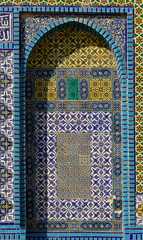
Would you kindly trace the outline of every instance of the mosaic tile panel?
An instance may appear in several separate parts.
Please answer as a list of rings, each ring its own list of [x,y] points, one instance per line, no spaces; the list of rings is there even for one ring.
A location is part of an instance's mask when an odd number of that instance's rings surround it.
[[[136,197],[136,222],[137,226],[143,226],[143,195],[139,194],[137,194]]]
[[[13,131],[13,66],[13,51],[7,50],[1,50],[0,53],[0,102],[1,100],[0,107],[0,157],[1,161],[0,166],[0,222],[14,222],[14,211],[13,207],[14,203],[13,199],[14,197],[14,187],[13,183],[14,179],[13,177],[14,169],[13,170],[14,164],[13,141],[13,136],[14,138]],[[5,16],[1,24],[7,24],[9,20],[8,16],[4,15]]]
[[[106,46],[106,44],[98,38],[99,43],[95,40],[98,40],[91,34],[86,31],[80,29],[76,29],[72,30],[67,34],[67,29],[64,29],[59,36],[58,32],[57,32],[49,38],[44,40],[45,45],[46,41],[50,48],[49,50],[47,49],[44,50],[44,54],[46,54],[48,58],[47,59],[42,66],[47,65],[47,67],[52,67],[57,66],[56,60],[58,60],[58,67],[77,67],[82,64],[82,67],[86,67],[86,63],[88,58],[88,66],[98,67],[102,67],[101,64],[105,67],[112,67],[117,66],[113,57],[111,59],[110,55],[112,54],[107,47],[105,52],[105,49],[101,48],[101,45]],[[106,30],[113,38],[119,47],[121,52],[125,57],[125,31],[126,19],[124,15],[120,16],[112,17],[108,15],[98,15],[93,17],[92,15],[80,15],[80,17],[85,18],[89,21],[91,20],[95,22],[99,26]],[[22,14],[21,21],[21,35],[22,53],[26,47],[32,39],[37,34],[39,30],[51,23],[55,24],[55,20],[61,20],[66,17],[63,15],[56,16],[51,15],[45,16],[46,15],[41,16],[37,15],[38,16],[33,15],[26,18]],[[51,57],[51,51],[49,51],[53,49],[58,58],[54,60],[52,55]],[[59,49],[63,47],[62,46],[61,41],[64,41],[64,45],[66,48],[64,52]],[[98,52],[104,56],[101,63],[101,59],[98,59]],[[106,55],[110,54],[107,63],[106,61]],[[52,40],[56,35],[57,42]],[[38,58],[36,63],[41,64]],[[93,54],[97,58],[93,60]],[[69,18],[71,19],[74,18],[74,15]],[[41,51],[37,49],[39,55]],[[53,59],[54,63],[51,62],[51,59]],[[81,39],[79,42],[79,34]],[[77,43],[73,46],[73,42]],[[64,54],[65,56],[64,61],[63,60]],[[84,42],[86,42],[86,48]],[[89,47],[90,42],[91,46]]]
[[[54,33],[53,35],[48,38],[44,39],[32,54],[28,63],[28,67],[34,67],[35,65],[40,68],[43,67],[81,67],[107,67],[111,68],[116,66],[116,64],[113,55],[104,42],[98,38],[95,37],[91,34],[82,30],[74,28],[74,29],[69,28],[67,29],[63,29],[62,31]],[[64,45],[64,50],[62,49]],[[44,58],[42,57],[44,53]]]
[[[98,1],[88,2],[77,2],[78,5],[84,4],[101,5],[110,5],[114,6],[118,5],[123,6],[134,6],[135,8],[135,40],[136,38],[135,48],[136,56],[135,60],[136,64],[136,86],[137,84],[136,91],[137,96],[136,99],[136,116],[137,114],[136,121],[136,156],[136,162],[138,166],[140,159],[139,161],[137,160],[142,158],[142,139],[141,135],[142,131],[141,132],[142,126],[142,110],[141,112],[142,106],[142,99],[141,95],[142,83],[142,72],[143,74],[142,67],[142,54],[141,56],[142,50],[142,28],[141,30],[142,24],[142,1],[140,0],[132,1],[124,0],[126,1],[121,0],[117,1],[116,0],[112,1],[108,0],[102,1],[96,0]],[[142,172],[143,171],[139,172],[137,167],[137,179],[136,177],[137,183],[137,192],[143,193],[142,192],[142,184],[143,180],[142,176]],[[76,5],[76,2],[72,2],[68,4]],[[58,3],[61,4],[66,4],[68,3],[62,2]],[[121,43],[121,40],[118,45],[119,47]],[[116,37],[118,38],[119,37],[116,33]],[[112,37],[115,39],[115,36]],[[106,27],[107,29],[107,24]]]
[[[50,68],[44,69],[29,68],[27,71],[26,99],[27,123],[27,161],[27,204],[33,206],[36,204],[36,212],[30,208],[27,209],[27,229],[31,228],[30,222],[34,220],[32,231],[46,231],[47,227],[53,232],[58,226],[58,231],[89,231],[89,229],[93,231],[101,231],[101,227],[104,221],[112,221],[105,224],[105,230],[121,229],[122,210],[121,205],[122,200],[121,188],[122,184],[121,177],[121,129],[120,125],[121,119],[120,113],[121,109],[120,101],[121,95],[116,98],[116,89],[118,85],[118,92],[121,91],[121,86],[116,69],[70,68],[58,68],[54,69]],[[61,79],[66,91],[70,88],[74,90],[78,89],[82,92],[80,87],[83,79],[87,82],[88,96],[90,91],[90,78],[90,76],[100,81],[100,86],[104,86],[104,83],[110,86],[116,86],[112,89],[114,97],[106,102],[99,101],[83,100],[74,101],[66,99],[47,102],[35,99],[32,89],[34,89],[36,79],[44,84],[49,79],[57,79],[57,86],[60,87]],[[78,140],[74,137],[72,141],[72,148],[68,148],[68,144],[63,145],[64,138],[67,144],[67,139],[70,134],[76,134],[78,136],[85,133],[90,135],[90,154],[88,149],[81,149],[81,145],[78,150],[74,142]],[[77,189],[82,182],[80,171],[82,167],[82,176],[84,178],[83,171],[88,178],[84,182],[86,189],[86,198],[83,198],[84,191],[77,191]],[[34,159],[36,159],[36,184],[37,193],[33,192],[33,185],[35,181],[33,177]],[[59,181],[64,190],[59,192],[58,177],[58,173],[60,177]],[[65,168],[60,163],[60,171],[57,165],[58,158],[64,165],[66,160]],[[33,194],[36,194],[37,203],[33,202]],[[58,152],[59,146],[63,146],[62,150],[63,154]],[[33,121],[35,117],[36,123],[36,129],[33,128]],[[86,159],[79,153],[81,150],[85,153]],[[32,150],[34,142],[35,140],[35,156]],[[85,167],[85,159],[91,162]],[[113,157],[112,155],[112,149],[113,145],[115,150]],[[75,164],[72,163],[72,169],[69,164],[74,160]],[[114,172],[112,169],[112,160],[114,163]],[[84,161],[84,166],[81,166],[81,160]],[[82,220],[88,221],[83,225]],[[76,175],[75,187],[73,183]],[[49,178],[45,179],[48,172]],[[104,195],[109,194],[107,199]],[[108,124],[113,122],[113,126]],[[59,145],[57,141],[62,141]],[[103,141],[106,145],[101,145]],[[63,183],[63,178],[67,180]],[[114,216],[116,220],[112,222]],[[59,219],[58,225],[55,223]],[[58,138],[60,133],[62,137]],[[79,142],[85,139],[83,137]],[[96,224],[91,223],[94,220]],[[74,224],[70,221],[76,221]],[[105,123],[103,123],[102,118],[104,119]],[[40,84],[40,87],[44,85]]]
[[[56,86],[56,79],[36,79],[35,82],[35,100],[56,100],[56,94],[57,96],[56,91],[57,87]]]
[[[91,185],[90,174],[91,167],[90,160],[90,134],[85,133],[83,134],[76,133],[69,134],[71,133],[60,134],[60,132],[57,136],[57,174],[58,178],[57,185],[57,197],[63,199],[78,199],[89,198],[91,193],[90,190],[90,183]]]
[[[44,68],[39,70],[38,68],[35,72],[32,68],[28,70],[27,90],[26,95],[29,99],[32,99],[32,90],[34,87],[34,99],[40,101],[46,101],[48,96],[51,94],[51,97],[48,98],[48,100],[89,100],[95,100],[102,101],[112,100],[112,98],[116,100],[120,99],[121,95],[121,85],[120,81],[117,77],[117,70],[115,69],[113,70],[105,68],[103,69],[92,69],[94,68],[89,69],[83,68],[85,69],[79,69],[71,68],[70,72],[66,68],[60,69],[57,73],[54,68],[48,69]],[[33,80],[33,84],[30,78],[31,74],[33,74],[34,79]],[[79,78],[70,78],[73,76],[77,77]],[[49,88],[49,83],[53,85]],[[38,75],[40,78],[36,79]],[[114,82],[113,80],[114,77]]]
[[[111,130],[111,113],[87,113],[73,112],[65,113],[67,112],[47,113],[40,112],[42,113],[36,113],[36,140],[35,138],[36,146],[36,174],[35,178],[37,183],[36,186],[36,219],[39,220],[80,220],[110,220],[112,217],[112,205],[109,200],[112,196],[112,144],[111,137],[112,139]],[[91,133],[90,145],[85,147],[83,144],[77,145],[81,142],[76,138],[76,135],[84,135],[84,133]],[[81,165],[79,155],[82,157],[83,153],[90,155],[91,166],[86,164]],[[59,149],[59,139],[60,141],[60,147],[63,147],[64,141],[71,141],[69,137],[72,137],[72,143],[70,142],[71,147],[69,150],[69,145],[65,144],[62,152],[62,148]],[[48,179],[45,181],[46,176],[42,177],[47,162]],[[78,140],[75,147],[78,147],[78,155],[71,144],[76,142]],[[41,149],[44,149],[45,141],[45,137],[47,142],[46,150],[42,154]],[[47,206],[43,203],[46,196],[47,196]],[[86,198],[84,190],[84,186],[88,193]],[[59,164],[59,151],[62,158]],[[64,185],[60,186],[60,183],[63,178]],[[99,157],[99,152],[103,153],[100,159]],[[60,197],[59,199],[59,194],[62,194],[66,197]],[[62,163],[65,156],[66,164]],[[47,150],[47,158],[43,157],[46,153]],[[45,125],[45,119],[47,119],[47,123]],[[45,128],[47,128],[47,133],[45,133]],[[105,145],[102,144],[103,138]],[[83,137],[80,141],[84,141]],[[103,208],[105,212],[101,212]],[[72,151],[67,153],[66,151]],[[79,184],[79,190],[77,188]]]
[[[111,100],[112,98],[111,83],[111,79],[90,79],[90,99],[93,100]],[[115,85],[117,84],[115,83],[114,83]]]

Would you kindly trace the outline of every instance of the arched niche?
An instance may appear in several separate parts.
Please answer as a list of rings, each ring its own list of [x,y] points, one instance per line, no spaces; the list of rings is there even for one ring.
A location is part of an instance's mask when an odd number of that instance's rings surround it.
[[[36,44],[27,61],[25,94],[26,98],[26,160],[27,220],[27,232],[40,232],[57,231],[61,232],[66,231],[70,232],[95,231],[120,231],[122,227],[122,175],[121,171],[122,155],[121,128],[121,107],[122,103],[121,96],[121,71],[118,72],[114,56],[106,44],[99,36],[95,36],[87,31],[74,26],[69,26],[68,28],[60,30],[49,36],[41,38],[41,41]],[[123,69],[118,60],[118,70]]]

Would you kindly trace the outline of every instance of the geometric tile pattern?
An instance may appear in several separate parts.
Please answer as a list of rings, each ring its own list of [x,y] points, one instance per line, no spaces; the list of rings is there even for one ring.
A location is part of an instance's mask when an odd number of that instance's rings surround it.
[[[83,113],[81,112],[54,112],[44,113],[36,113],[35,145],[36,169],[35,179],[36,183],[36,220],[66,220],[70,221],[75,220],[90,220],[94,221],[100,220],[104,221],[113,219],[112,210],[113,212],[112,202],[108,201],[113,197],[112,188],[113,188],[112,177],[112,129],[111,112],[106,112]],[[81,162],[83,154],[90,156],[89,164]],[[84,147],[83,143],[87,139],[90,145]],[[64,144],[66,141],[70,143],[71,147],[69,150],[69,144]],[[87,188],[87,197],[83,187]],[[61,180],[65,182],[60,187]],[[83,136],[81,142],[77,140]],[[48,179],[46,181],[46,171],[48,175]],[[64,164],[63,160],[69,163],[68,164]],[[45,139],[46,141],[46,148],[45,145]]]
[[[1,88],[0,90],[3,92],[5,88],[6,88],[11,85],[13,78],[13,52],[9,50],[1,50],[0,53],[0,80]]]
[[[142,204],[138,207],[137,212],[140,216],[141,215],[142,218],[143,216],[143,204]]]
[[[75,0],[77,1],[71,0],[24,0],[26,1],[18,0],[11,0],[5,1],[7,0],[2,0],[1,4],[25,5],[59,5],[64,6],[69,5],[74,6],[72,5],[83,6],[81,5],[86,6],[90,5],[95,6],[101,5],[104,6],[110,5],[108,6],[122,6],[126,5],[129,6],[133,6],[134,4],[134,0],[100,0]]]
[[[7,181],[11,178],[12,178],[12,175],[10,171],[4,167],[0,165],[0,185],[2,185],[6,184]]]
[[[95,52],[92,51],[97,49],[96,48],[100,49],[99,53],[100,53],[104,54],[100,46],[101,46],[102,41],[100,41],[98,46],[95,44],[94,43],[95,39],[93,39],[92,35],[88,35],[88,33],[84,31],[84,35],[86,35],[86,37],[90,36],[90,38],[88,38],[87,42],[93,43],[91,48],[88,47],[84,48],[84,44],[81,40],[79,42],[78,31],[80,31],[75,29],[76,33],[75,38],[71,31],[69,34],[72,40],[77,42],[78,49],[74,47],[70,39],[68,39],[68,35],[64,31],[62,35],[59,36],[58,32],[54,33],[54,35],[59,37],[57,39],[61,40],[64,39],[66,40],[64,45],[66,46],[70,46],[72,47],[66,49],[67,53],[71,52],[70,56],[72,53],[72,58],[68,55],[68,59],[65,58],[63,63],[62,64],[63,60],[58,57],[60,53],[62,57],[65,53],[66,52],[63,53],[58,50],[60,47],[60,41],[57,42],[56,41],[54,45],[52,42],[53,37],[48,38],[52,41],[47,40],[50,46],[53,49],[53,51],[57,44],[58,47],[55,49],[55,53],[59,53],[58,54],[57,56],[61,67],[66,64],[68,68],[69,66],[70,63],[72,68],[73,61],[69,61],[73,59],[78,64],[75,60],[75,55],[81,62],[81,59],[79,59],[78,53],[83,56],[82,50],[87,51],[95,53]],[[91,17],[87,16],[86,17],[88,21],[92,20],[94,22],[98,25],[103,27],[111,36],[115,41],[123,55],[124,57],[125,55],[125,28],[126,20],[124,16],[118,16],[114,17],[109,15],[105,15],[103,19],[103,15],[98,15],[94,16],[90,15],[90,16]],[[39,29],[41,29],[50,23],[56,24],[55,23],[55,19],[53,15],[44,16],[36,14],[38,15],[33,15],[27,19],[24,15],[20,15],[22,16],[21,21],[21,29],[22,27],[21,36],[22,52],[24,52],[24,50],[32,39],[39,31]],[[97,66],[101,68],[101,62],[94,58],[94,62],[99,65]],[[110,65],[115,65],[115,62],[113,58],[112,61],[107,63],[105,63],[109,66]],[[50,63],[53,66],[52,62],[48,60],[49,56],[47,60],[45,60],[45,65],[47,61],[49,63],[48,68]],[[91,64],[90,60],[91,59],[87,57],[86,62],[88,58],[88,64]],[[62,18],[57,16],[56,19],[62,20]],[[85,18],[85,15],[81,15],[82,18]],[[83,45],[83,49],[78,48]],[[85,61],[83,61],[82,65],[85,65]],[[48,49],[47,48],[45,54],[47,54]],[[112,54],[108,51],[107,49],[107,53]],[[49,52],[48,56],[52,54]],[[87,56],[88,56],[88,52],[87,52]],[[95,67],[95,63],[94,66],[92,67]],[[54,64],[56,64],[55,61]],[[82,37],[81,35],[80,38]]]
[[[116,205],[116,204],[115,203],[115,205]]]
[[[72,79],[67,79],[67,86],[68,90],[67,97],[68,100],[78,100],[79,98],[79,79],[78,79],[70,78]],[[62,90],[62,88],[59,89]]]
[[[139,226],[143,226],[143,195],[139,194],[137,194],[136,197],[136,225]]]
[[[49,229],[54,232],[58,226],[58,231],[86,231],[93,229],[93,231],[102,231],[101,227],[104,219],[108,219],[108,229],[121,231],[122,213],[122,194],[121,190],[122,186],[121,159],[121,119],[120,115],[121,107],[120,103],[121,95],[121,84],[118,78],[118,74],[116,69],[72,68],[48,68],[42,68],[39,70],[36,68],[27,68],[26,92],[27,134],[27,150],[26,154],[27,164],[27,207],[27,231],[39,232],[40,231],[45,232]],[[94,77],[100,81],[106,78],[111,90],[111,81],[113,82],[112,86],[113,98],[105,102],[99,101],[79,101],[67,100],[61,101],[60,97],[52,101],[36,100],[32,92],[37,79],[41,82],[40,87],[49,79],[57,79],[57,95],[60,93],[59,88],[59,83],[65,83],[61,86],[66,86],[66,93],[69,89],[81,91],[82,87],[83,79],[87,81],[90,88],[90,79]],[[101,121],[101,117],[103,113],[110,114],[110,119],[113,124],[112,126],[114,130],[110,129],[110,134],[103,134],[102,128],[100,136],[97,132],[94,136],[92,132],[90,114],[96,114],[94,121],[95,129],[97,126],[97,115]],[[87,140],[90,144],[90,154],[88,148],[82,150],[87,151],[84,159],[80,153],[80,148],[77,148],[75,133],[79,142],[84,140],[79,137],[83,134],[91,135]],[[97,186],[94,190],[96,203],[91,212],[90,206],[94,200],[90,197],[92,191],[90,182],[92,174],[90,169],[96,168],[94,185]],[[105,181],[109,178],[108,187],[113,189],[107,193],[111,194],[104,206],[102,185],[103,183],[105,189]],[[86,182],[82,184],[80,172],[82,160],[85,165],[85,160],[89,162],[89,158],[91,163],[86,166]],[[65,144],[64,155],[59,151],[64,138],[67,144],[70,134],[72,134],[72,148]],[[77,191],[77,188],[82,185],[86,188],[86,198],[84,198],[84,191]],[[87,127],[85,118],[80,120],[80,116],[88,114],[89,116]],[[89,224],[88,219],[95,219],[97,225]],[[67,163],[74,160],[76,163],[70,168]],[[35,167],[34,162],[36,159],[36,178],[33,176]],[[33,129],[33,120],[36,119],[36,130]],[[99,207],[103,206],[100,213],[96,207],[97,202]],[[74,117],[71,122],[70,127],[70,118],[68,114],[72,114]],[[84,207],[83,203],[90,201],[91,204]],[[69,162],[68,157],[72,155],[66,153],[71,152],[73,156]],[[35,179],[37,194],[33,188]],[[84,219],[87,221],[85,225],[81,224]],[[79,180],[74,182],[75,174]],[[106,176],[105,180],[100,179],[101,176]],[[110,151],[113,143],[114,152]],[[65,160],[66,165],[63,169],[61,161],[63,165]],[[59,219],[58,225],[55,224],[56,219]],[[77,122],[76,118],[77,111],[79,114]],[[92,156],[91,150],[93,147],[94,156]],[[82,133],[79,126],[84,127]],[[35,193],[37,203],[33,199]],[[110,210],[106,211],[106,203]],[[112,171],[112,161],[114,161],[114,166]],[[62,185],[64,191],[59,191]],[[75,202],[80,212],[75,208]],[[102,141],[106,144],[102,147]],[[108,148],[104,149],[108,142]],[[104,122],[100,121],[101,127]],[[95,166],[92,160],[96,161]],[[63,178],[68,180],[63,182]],[[114,217],[114,222],[110,221]],[[59,182],[57,176],[60,176]],[[63,120],[66,115],[67,119]],[[108,168],[104,167],[108,164]],[[100,187],[99,194],[97,192]],[[85,176],[82,170],[83,177]],[[111,176],[113,173],[114,179]],[[110,75],[110,82],[108,80]],[[87,213],[87,206],[89,210]],[[47,172],[49,177],[47,178]],[[111,112],[113,113],[113,118]]]
[[[12,185],[13,179],[13,175],[10,169],[7,168],[2,165],[0,165],[0,221],[3,222],[11,222],[9,221],[13,220],[13,201],[11,201],[11,197],[12,191],[11,187],[13,187]],[[8,198],[5,198],[6,197]]]
[[[90,197],[91,193],[90,189],[91,181],[90,177],[91,173],[90,154],[90,140],[91,134],[86,133],[80,134],[82,133],[61,133],[57,134],[57,173],[58,177],[57,184],[57,197],[63,199],[75,199],[80,198],[78,199],[86,198],[86,199]]]
[[[13,183],[14,179],[13,176],[14,168],[13,170],[14,164],[13,139],[14,138],[13,131],[13,67],[14,69],[13,62],[13,51],[9,50],[1,50],[0,53],[0,102],[1,100],[0,107],[0,160],[1,158],[0,173],[0,214],[1,222],[14,222],[14,207],[13,209],[14,187]],[[2,18],[6,25],[8,18]]]
[[[3,197],[0,196],[0,219],[2,223],[3,221],[3,217],[8,217],[6,216],[13,207],[13,205],[9,204],[7,200]],[[9,221],[9,218],[7,218],[7,221]]]
[[[94,100],[92,101],[112,100],[112,93],[114,99],[117,100],[119,99],[121,95],[120,82],[117,78],[117,71],[111,71],[107,68],[98,70],[92,69],[90,70],[85,68],[81,69],[69,68],[72,70],[68,71],[64,67],[62,70],[57,68],[56,69],[47,69],[43,69],[37,70],[32,69],[28,69],[28,73],[29,79],[27,82],[26,90],[27,89],[26,95],[31,99],[32,95],[32,90],[34,86],[35,95],[34,99],[37,101],[43,101],[50,100],[48,101],[61,100]],[[34,77],[33,82],[30,78],[30,74],[34,74],[33,77]],[[109,76],[116,80],[108,79]],[[73,77],[78,77],[80,78],[70,78]],[[37,78],[38,74],[40,77]],[[51,85],[49,88],[49,83]],[[106,77],[105,79],[102,77]],[[112,86],[113,83],[113,88]]]
[[[56,79],[36,79],[35,82],[35,100],[56,100]]]
[[[67,28],[55,33],[42,41],[32,54],[28,62],[28,67],[46,68],[53,67],[87,67],[85,66],[92,67],[106,67],[111,68],[117,66],[114,59],[113,54],[106,45],[106,43],[98,37],[93,36],[92,34],[76,28]],[[62,50],[64,45],[64,51]],[[43,57],[44,54],[44,59]]]
[[[112,96],[111,87],[111,79],[90,79],[90,99],[93,100],[111,100]]]

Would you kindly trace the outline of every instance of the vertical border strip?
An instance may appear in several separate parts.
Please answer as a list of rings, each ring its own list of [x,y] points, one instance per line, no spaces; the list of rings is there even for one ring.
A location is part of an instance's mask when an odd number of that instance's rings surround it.
[[[17,7],[14,7],[14,23],[16,23],[16,25],[14,25],[14,200],[15,220],[15,225],[20,228],[20,173],[21,175],[20,168],[20,105],[19,101],[20,97],[19,84],[20,77],[19,70],[19,54],[20,56],[19,49],[19,12]]]

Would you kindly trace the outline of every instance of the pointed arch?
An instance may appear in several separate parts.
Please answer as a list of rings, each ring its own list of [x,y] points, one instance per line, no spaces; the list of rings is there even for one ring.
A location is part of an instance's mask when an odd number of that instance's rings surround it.
[[[105,30],[98,26],[92,21],[88,21],[87,19],[81,18],[76,18],[72,17],[74,18],[64,18],[57,21],[55,21],[49,24],[37,33],[33,39],[32,39],[27,47],[27,50],[25,50],[25,54],[23,58],[22,57],[23,63],[23,75],[21,75],[24,80],[26,73],[26,66],[28,61],[31,54],[44,38],[46,38],[56,32],[65,28],[70,27],[81,28],[79,29],[85,30],[91,33],[95,36],[97,36],[104,40],[107,44],[113,53],[116,61],[120,80],[122,81],[122,92],[125,92],[127,81],[127,77],[125,63],[123,59],[123,57],[118,47],[115,42]],[[124,94],[122,100],[122,102],[123,106],[127,105],[127,97],[125,93]]]
[[[119,76],[122,82],[127,78],[127,76],[125,64],[124,60],[119,48],[118,47],[114,40],[109,34],[109,33],[99,26],[96,25],[94,21],[89,21],[88,19],[79,17],[65,17],[58,20],[52,22],[38,32],[30,42],[25,51],[25,56],[24,54],[23,62],[25,63],[25,67],[31,54],[34,50],[40,43],[44,38],[46,38],[55,32],[64,28],[64,29],[68,27],[74,27],[79,28],[83,30],[85,30],[91,33],[95,36],[98,36],[105,41],[113,53],[116,61]]]

